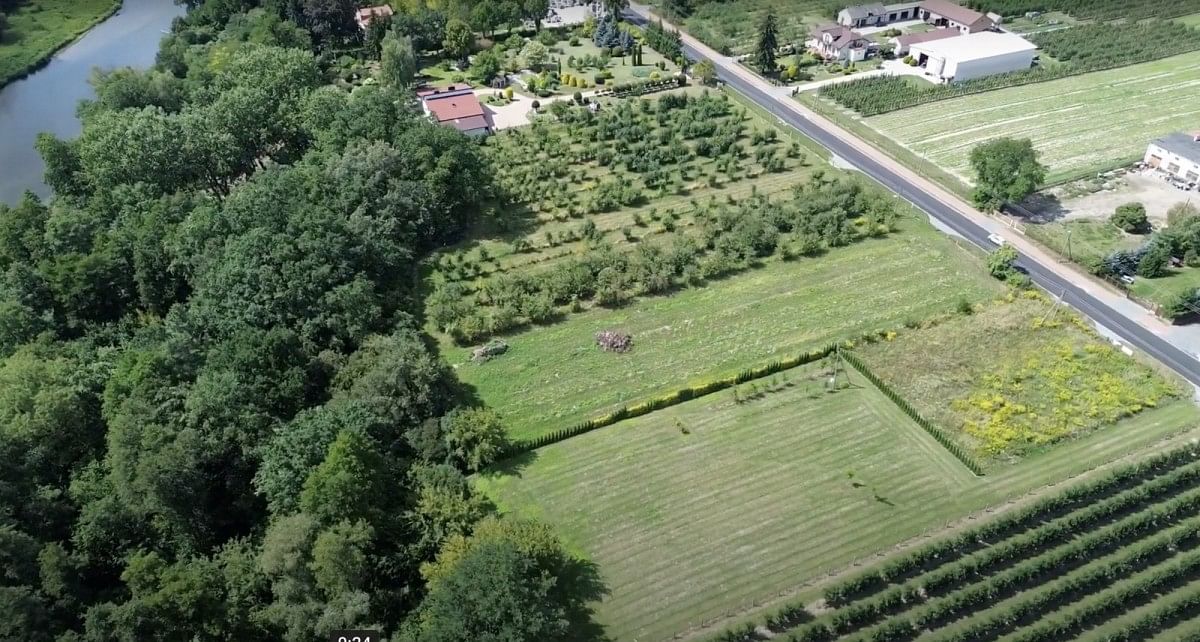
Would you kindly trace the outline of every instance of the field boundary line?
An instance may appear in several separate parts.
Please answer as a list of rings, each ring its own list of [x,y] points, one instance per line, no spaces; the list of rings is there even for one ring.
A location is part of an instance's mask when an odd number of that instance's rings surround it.
[[[855,355],[850,350],[842,351],[838,348],[837,354],[860,373],[886,397],[957,459],[977,477],[984,477],[984,472],[982,466],[946,433],[944,429],[934,424],[923,416],[887,384],[877,376]]]

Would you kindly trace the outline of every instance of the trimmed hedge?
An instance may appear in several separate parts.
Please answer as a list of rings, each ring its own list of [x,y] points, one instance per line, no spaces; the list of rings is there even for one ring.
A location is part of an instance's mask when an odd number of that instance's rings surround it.
[[[848,351],[843,351],[841,356],[881,391],[916,423],[928,433],[969,469],[974,475],[983,476],[984,472],[982,468],[967,451],[946,434],[944,430],[936,426],[917,412],[908,402],[872,372],[867,367],[858,357]]]
[[[506,451],[502,459],[511,457],[562,441],[587,432],[612,425],[623,420],[644,415],[654,411],[733,387],[737,385],[820,360],[832,354],[837,348],[837,344],[831,344],[826,347],[743,371],[732,377],[711,381],[682,389],[632,405],[622,407],[608,414],[591,419],[571,427],[546,434],[535,439],[514,442]]]

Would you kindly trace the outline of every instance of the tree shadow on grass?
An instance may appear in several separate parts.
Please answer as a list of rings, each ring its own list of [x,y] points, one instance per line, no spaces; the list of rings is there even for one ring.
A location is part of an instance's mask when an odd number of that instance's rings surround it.
[[[538,458],[538,451],[534,450],[521,453],[497,462],[491,466],[477,473],[478,476],[487,479],[497,479],[508,476],[521,477],[523,470],[531,464]]]
[[[594,620],[594,605],[611,593],[600,577],[597,565],[589,560],[571,559],[564,570],[562,577],[563,581],[563,590],[573,597],[572,603],[568,608],[567,615],[570,627],[566,638],[567,642],[611,642],[612,638],[607,635],[603,626]]]

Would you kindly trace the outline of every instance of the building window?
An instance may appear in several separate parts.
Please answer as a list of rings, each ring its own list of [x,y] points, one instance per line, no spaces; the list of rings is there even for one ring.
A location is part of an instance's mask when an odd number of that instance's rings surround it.
[[[1194,171],[1188,171],[1186,174],[1186,180],[1191,181],[1196,181],[1200,178],[1200,174]]]
[[[1180,165],[1176,163],[1168,163],[1167,169],[1170,173],[1177,174],[1180,169]]]

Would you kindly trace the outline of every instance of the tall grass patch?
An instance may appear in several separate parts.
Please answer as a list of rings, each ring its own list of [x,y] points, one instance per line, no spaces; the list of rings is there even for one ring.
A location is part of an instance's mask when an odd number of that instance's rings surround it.
[[[1101,338],[1072,312],[1036,293],[1029,292],[978,308],[973,314],[900,336],[895,342],[864,346],[859,354],[870,367],[927,417],[956,436],[969,450],[993,465],[1015,461],[1058,442],[1079,437],[1099,429],[1119,429],[1121,420],[1161,406],[1185,402],[1183,385],[1127,355]]]

